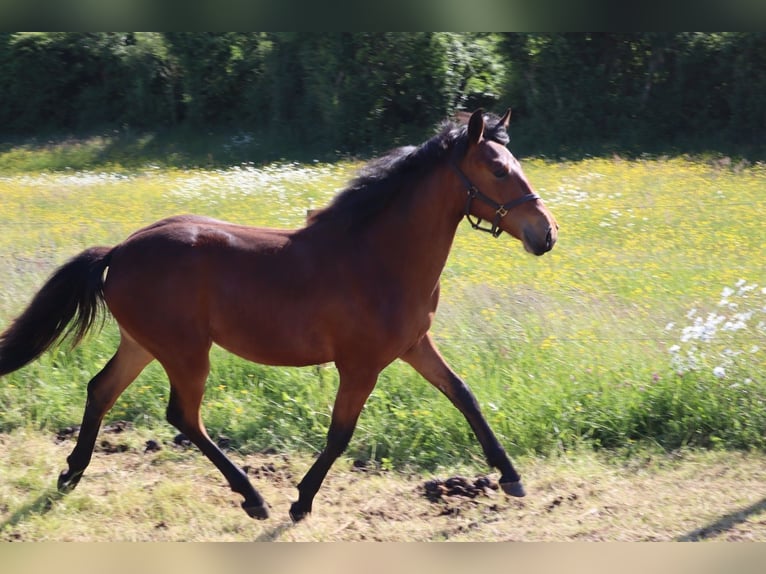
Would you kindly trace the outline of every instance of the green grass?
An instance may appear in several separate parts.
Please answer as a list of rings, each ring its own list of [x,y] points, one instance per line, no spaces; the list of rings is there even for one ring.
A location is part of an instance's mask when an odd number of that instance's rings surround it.
[[[560,242],[546,257],[532,258],[508,235],[497,241],[462,224],[443,276],[442,302],[432,331],[445,357],[474,390],[491,425],[511,454],[548,454],[580,447],[629,449],[645,443],[671,450],[683,446],[735,449],[766,449],[766,307],[765,230],[762,219],[766,167],[689,158],[626,160],[611,158],[571,162],[525,161],[525,172],[561,223]],[[256,225],[295,227],[303,223],[306,208],[323,206],[354,172],[358,163],[279,163],[215,169],[191,169],[126,162],[102,164],[87,142],[62,145],[57,155],[93,154],[84,171],[58,169],[36,151],[13,148],[0,153],[0,329],[18,313],[54,267],[89,245],[117,243],[134,230],[166,215],[193,212]],[[252,365],[215,348],[203,415],[211,434],[226,434],[245,452],[270,448],[314,453],[322,448],[337,383],[333,367],[286,369]],[[440,394],[400,362],[386,368],[361,417],[349,454],[395,466],[413,465],[423,468],[481,459],[481,451],[461,415]],[[112,354],[117,342],[116,327],[111,324],[71,353],[66,347],[45,355],[39,362],[0,380],[0,430],[23,427],[54,429],[80,422],[87,381]],[[163,427],[168,385],[160,368],[153,364],[123,395],[109,416],[149,428]]]

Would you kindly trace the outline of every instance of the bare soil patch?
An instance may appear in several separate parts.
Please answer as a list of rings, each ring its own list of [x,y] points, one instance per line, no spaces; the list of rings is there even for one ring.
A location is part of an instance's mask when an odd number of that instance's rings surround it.
[[[480,466],[447,469],[432,474],[388,471],[367,467],[363,471],[349,459],[341,459],[331,471],[315,501],[313,515],[295,525],[288,518],[288,506],[298,496],[295,487],[311,463],[311,456],[277,453],[243,455],[230,450],[229,455],[243,467],[272,508],[268,521],[250,520],[239,507],[239,496],[231,492],[217,470],[193,448],[128,427],[103,429],[93,461],[77,489],[64,497],[55,493],[55,481],[73,444],[77,432],[50,435],[26,430],[0,436],[0,539],[6,541],[74,540],[107,541],[338,541],[361,540],[394,541],[659,541],[687,540],[766,541],[766,455],[759,453],[705,452],[643,453],[627,458],[583,452],[546,460],[529,458],[517,460],[529,495],[524,499],[507,498],[497,486],[498,477]]]

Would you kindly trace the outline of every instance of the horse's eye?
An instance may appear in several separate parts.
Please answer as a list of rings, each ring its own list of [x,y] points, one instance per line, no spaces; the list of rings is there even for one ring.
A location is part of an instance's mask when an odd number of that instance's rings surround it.
[[[496,169],[493,173],[496,178],[501,179],[507,176],[509,172],[507,168],[503,167]]]

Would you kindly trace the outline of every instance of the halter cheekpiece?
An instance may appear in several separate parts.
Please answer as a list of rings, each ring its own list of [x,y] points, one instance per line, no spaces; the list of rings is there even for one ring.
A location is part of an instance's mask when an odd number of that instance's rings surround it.
[[[540,199],[538,195],[534,193],[527,194],[521,197],[504,204],[500,204],[481,192],[470,180],[454,162],[452,166],[460,177],[467,189],[467,197],[465,207],[464,214],[473,229],[490,233],[493,237],[497,238],[502,232],[499,225],[503,217],[512,209],[524,203]],[[470,213],[471,204],[474,199],[478,199],[488,205],[495,209],[495,215],[490,227],[480,225],[484,221],[480,218],[473,219]]]

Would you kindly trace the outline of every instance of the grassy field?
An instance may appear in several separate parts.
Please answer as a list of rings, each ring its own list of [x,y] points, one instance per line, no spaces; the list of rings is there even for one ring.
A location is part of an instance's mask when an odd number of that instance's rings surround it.
[[[560,244],[544,258],[531,258],[507,235],[497,241],[462,226],[443,277],[442,303],[433,331],[445,356],[472,387],[502,442],[513,455],[548,455],[582,446],[630,449],[647,442],[668,450],[689,446],[761,450],[766,444],[766,283],[763,201],[766,167],[725,160],[653,159],[627,161],[617,157],[569,162],[525,161],[527,175],[561,223]],[[85,162],[89,170],[63,169],[39,150],[10,149],[0,153],[0,327],[19,312],[54,267],[89,245],[117,243],[135,229],[167,215],[193,212],[255,225],[290,227],[301,226],[308,208],[323,206],[358,168],[357,162],[247,165],[211,170],[107,163],[95,170],[92,147],[72,145],[58,149],[58,161]],[[267,449],[312,453],[322,447],[337,379],[332,368],[278,369],[250,365],[216,349],[203,415],[213,434],[224,434],[245,453]],[[444,398],[398,362],[385,371],[364,412],[350,449],[351,457],[375,460],[386,468],[412,465],[426,470],[444,464],[477,462],[481,453],[465,422]],[[117,340],[114,325],[73,351],[62,347],[26,369],[0,380],[0,431],[22,428],[55,429],[80,422],[86,382],[112,354]],[[164,425],[167,385],[162,371],[154,364],[125,393],[109,416],[147,428]]]

